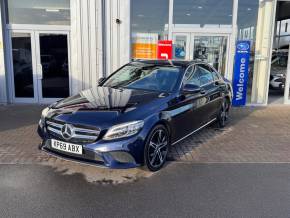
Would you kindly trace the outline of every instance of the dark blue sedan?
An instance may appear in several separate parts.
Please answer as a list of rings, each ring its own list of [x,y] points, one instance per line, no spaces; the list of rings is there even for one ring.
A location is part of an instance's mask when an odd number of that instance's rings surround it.
[[[148,170],[155,171],[159,170],[165,163],[169,148],[195,132],[215,121],[220,127],[224,127],[228,119],[231,102],[231,85],[211,66],[201,62],[179,61],[165,61],[142,60],[132,62],[122,67],[107,78],[100,80],[99,84],[74,96],[62,100],[53,104],[43,110],[39,124],[38,132],[43,141],[39,148],[51,154],[72,160],[114,168],[127,168],[145,165]]]

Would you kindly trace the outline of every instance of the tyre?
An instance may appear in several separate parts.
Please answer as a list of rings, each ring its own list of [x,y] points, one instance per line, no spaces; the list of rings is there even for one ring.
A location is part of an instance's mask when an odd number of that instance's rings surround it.
[[[218,113],[217,118],[217,123],[219,128],[221,128],[225,127],[229,119],[230,105],[230,103],[228,99],[224,98],[222,102],[222,104]]]
[[[145,166],[146,170],[153,171],[157,171],[162,168],[166,160],[167,155],[169,147],[169,143],[170,143],[168,130],[162,125],[157,125],[152,129],[147,138],[144,151],[144,158]]]

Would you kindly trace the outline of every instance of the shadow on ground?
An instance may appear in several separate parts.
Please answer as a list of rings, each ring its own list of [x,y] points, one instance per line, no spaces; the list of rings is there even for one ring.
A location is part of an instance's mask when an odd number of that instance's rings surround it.
[[[42,109],[46,107],[47,106],[41,105],[36,105],[25,104],[21,105],[10,105],[0,106],[0,132],[2,131],[11,130],[22,127],[28,126],[32,124],[37,124],[40,118]]]

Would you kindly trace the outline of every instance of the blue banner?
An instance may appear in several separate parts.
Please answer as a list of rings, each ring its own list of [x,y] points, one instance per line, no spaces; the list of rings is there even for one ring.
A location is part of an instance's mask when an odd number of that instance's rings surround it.
[[[233,80],[233,103],[232,101],[233,106],[242,106],[246,104],[247,90],[247,86],[249,70],[250,49],[250,41],[237,41],[236,47],[235,62]]]

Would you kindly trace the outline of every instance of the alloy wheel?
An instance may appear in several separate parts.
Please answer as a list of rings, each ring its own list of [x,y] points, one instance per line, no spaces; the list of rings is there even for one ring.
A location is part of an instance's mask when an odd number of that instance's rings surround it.
[[[224,100],[222,104],[221,110],[220,113],[220,118],[221,126],[225,126],[227,119],[228,121],[229,116],[229,112],[228,107],[229,107],[228,102],[227,100]]]
[[[164,163],[166,160],[167,153],[168,151],[168,145],[169,139],[168,141],[168,136],[165,130],[160,128],[160,129],[155,130],[150,139],[147,153],[148,157],[148,161],[152,168],[157,169],[161,167]]]

